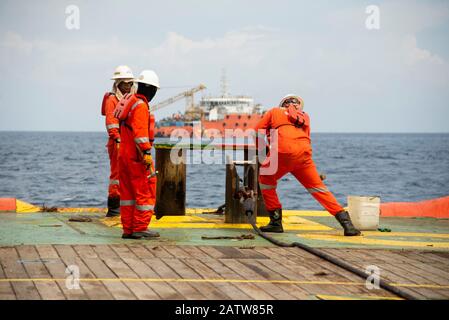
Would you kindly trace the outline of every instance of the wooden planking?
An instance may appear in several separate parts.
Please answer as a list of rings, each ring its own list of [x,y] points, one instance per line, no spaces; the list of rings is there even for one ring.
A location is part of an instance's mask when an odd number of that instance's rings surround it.
[[[133,244],[131,245],[127,245],[127,246],[138,258],[142,259],[147,258],[151,258],[155,256],[149,249],[144,246],[139,244]]]
[[[113,248],[115,246],[109,246],[109,251],[116,253],[113,255],[107,256],[103,258],[104,263],[115,273],[118,278],[133,279],[139,279],[139,277],[121,258]],[[129,288],[138,299],[149,299],[153,300],[156,299],[160,299],[156,292],[143,281],[133,281],[124,281],[125,285]]]
[[[407,263],[407,260],[400,263],[396,263],[397,257],[397,253],[387,251],[382,253],[382,260],[377,261],[384,261],[379,266],[381,273],[385,270],[408,280],[408,283],[423,284],[439,284],[439,283],[422,276],[423,274],[431,275],[428,271],[415,268],[412,264]],[[428,298],[433,299],[440,299],[446,296],[438,290],[427,288],[413,288],[414,291]],[[368,257],[372,256],[370,252],[352,252],[351,254],[361,259],[368,256]],[[407,259],[412,263],[415,261]]]
[[[103,278],[107,279],[130,278],[136,280],[127,282],[103,281],[81,281],[81,290],[67,290],[64,280],[25,282],[0,282],[0,299],[148,299],[241,299],[313,299],[315,294],[395,296],[385,291],[369,290],[362,286],[339,285],[224,282],[178,282],[138,281],[142,278],[198,279],[277,280],[360,282],[364,279],[297,248],[257,247],[251,249],[201,246],[158,246],[134,243],[127,245],[54,245],[0,247],[0,278],[25,278],[64,279],[68,276],[65,272],[66,265],[75,264],[80,267],[80,278]],[[360,268],[364,268],[368,265],[378,265],[387,282],[435,285],[435,288],[400,288],[421,299],[448,299],[449,290],[437,285],[449,285],[448,256],[416,250],[346,249],[320,249]],[[327,272],[324,276],[316,275],[321,271]]]
[[[17,299],[12,286],[10,282],[0,282],[0,300],[15,300]],[[0,279],[6,279],[5,273],[4,273],[2,265],[0,260]]]
[[[27,273],[22,264],[17,261],[20,259],[15,247],[0,247],[0,261],[2,265],[4,274],[6,278],[15,279],[25,279],[29,278]],[[15,294],[18,300],[37,300],[41,298],[41,297],[36,287],[34,282],[30,281],[24,282],[12,282],[11,284]]]
[[[78,245],[73,248],[82,259],[85,264],[96,277],[97,278],[109,279],[113,279],[117,278],[116,274],[100,259],[95,251],[92,246],[86,245]],[[104,285],[113,298],[119,300],[132,300],[138,298],[124,283],[120,282],[103,281]]]
[[[62,260],[66,265],[66,266],[73,265],[77,266],[79,269],[79,275],[81,279],[95,279],[95,276],[77,254],[75,250],[71,246],[67,245],[54,245],[55,250],[57,251]],[[98,281],[80,281],[80,285],[84,290],[89,299],[100,300],[109,300],[114,298],[105,287],[103,283]]]
[[[224,279],[221,275],[211,268],[207,266],[204,262],[198,260],[203,254],[199,249],[192,246],[184,246],[180,249],[182,249],[193,258],[184,259],[184,263],[193,269],[204,279]],[[214,283],[214,286],[225,293],[229,298],[237,300],[247,300],[251,298],[240,289],[232,283]],[[192,257],[199,257],[195,258]]]
[[[345,261],[351,261],[351,264],[356,267],[364,269],[366,267],[366,263],[363,261],[370,255],[363,253],[359,257],[355,251],[347,250],[343,250],[333,249],[332,254],[340,258]],[[386,270],[386,275],[382,276],[382,279],[388,283],[390,282],[411,283],[408,279],[402,275],[387,269],[388,264],[383,267],[384,272]],[[425,296],[416,290],[408,288],[400,288],[405,292],[420,299],[425,299]]]
[[[239,261],[252,270],[257,273],[261,275],[268,280],[291,280],[285,275],[276,267],[270,268],[264,263],[271,260],[267,259],[240,259]],[[288,293],[295,299],[305,299],[309,298],[309,293],[298,285],[294,284],[280,283],[275,284],[283,290]]]
[[[125,263],[141,278],[153,279],[160,278],[152,269],[143,262],[140,257],[136,256],[133,251],[126,246],[122,246],[118,247],[114,247],[114,250],[121,259]],[[178,299],[182,299],[182,295],[178,292],[172,287],[168,284],[164,282],[146,282],[147,286],[148,286],[158,295],[158,299],[165,299],[169,300]],[[145,250],[147,250],[143,247],[140,247]]]
[[[239,273],[244,279],[266,280],[264,276],[254,271],[250,268],[248,268],[245,264],[238,260],[232,259],[221,259],[220,261],[226,266],[231,269],[235,272]],[[294,297],[286,292],[276,284],[268,283],[256,283],[256,286],[263,290],[266,293],[272,296],[276,299],[289,300],[294,299]]]
[[[172,255],[185,257],[177,259],[169,258],[162,258],[165,264],[166,264],[178,273],[182,278],[187,279],[202,279],[202,277],[185,263],[184,262],[185,259],[191,257],[187,252],[177,247],[167,246],[162,248],[168,251]],[[206,282],[198,283],[193,282],[190,284],[199,291],[204,293],[210,300],[228,300],[231,298],[226,294],[215,286],[211,284]]]
[[[325,281],[336,282],[362,282],[363,280],[355,276],[353,278],[347,271],[305,251],[299,248],[273,248],[269,250],[279,250],[280,254],[285,255],[283,259],[279,262],[284,264],[286,268],[290,268],[292,270],[303,269],[302,272],[306,277],[306,281],[314,281],[321,282]],[[305,288],[310,287],[315,288],[315,294],[323,292],[334,295],[366,295],[367,293],[362,286],[358,286],[339,284],[317,284],[312,287],[312,285],[304,285]]]
[[[165,258],[152,257],[154,258],[150,258],[142,259],[142,261],[154,271],[160,278],[167,279],[180,279],[181,277],[161,260]],[[209,298],[199,291],[190,284],[185,282],[177,282],[173,281],[169,284],[178,291],[182,295],[183,299],[192,300],[202,300]]]
[[[220,260],[213,258],[209,256],[201,256],[197,258],[209,268],[213,270],[217,273],[221,275],[224,279],[239,280],[245,280],[241,275],[230,268],[226,267]],[[261,289],[253,283],[234,283],[234,285],[240,289],[252,299],[259,300],[271,300],[275,298]],[[202,250],[205,247],[201,247]]]
[[[44,264],[49,273],[51,278],[60,279],[64,279],[69,275],[65,272],[66,270],[66,266],[59,256],[57,252],[52,245],[38,245],[34,247],[39,254],[40,258],[45,261]],[[67,299],[84,300],[89,299],[82,287],[79,289],[71,289],[67,288],[65,280],[59,280],[61,281],[56,281],[59,287]]]
[[[148,245],[144,245],[145,248],[155,256],[153,257],[164,258],[176,258],[173,256],[165,250],[163,250],[161,246]]]
[[[30,245],[24,245],[22,246],[17,246],[16,248],[21,259],[22,259],[24,267],[27,273],[29,278],[36,278],[45,279],[52,278],[46,267],[43,263],[35,247]],[[35,285],[42,299],[47,300],[62,300],[66,298],[55,281],[36,281]]]

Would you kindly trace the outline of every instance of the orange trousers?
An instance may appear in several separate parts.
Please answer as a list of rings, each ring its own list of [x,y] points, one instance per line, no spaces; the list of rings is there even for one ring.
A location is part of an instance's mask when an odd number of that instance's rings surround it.
[[[120,214],[124,234],[130,234],[134,232],[141,232],[147,230],[149,224],[154,213],[154,208],[156,200],[156,186],[157,180],[156,175],[148,180],[149,171],[143,163],[132,158],[126,157],[119,157],[120,189]],[[153,173],[154,171],[154,163],[153,166]]]
[[[119,176],[118,151],[116,142],[112,139],[109,139],[107,146],[109,156],[110,164],[110,176],[108,192],[108,198],[116,198],[120,196],[119,187]]]
[[[270,211],[282,208],[276,190],[278,180],[288,173],[292,173],[295,177],[328,212],[334,215],[344,209],[338,202],[334,196],[327,188],[321,179],[313,161],[310,153],[306,152],[299,155],[278,153],[277,168],[273,174],[263,175],[263,168],[275,165],[275,158],[271,159],[269,155],[262,164],[259,179],[259,183],[266,208]]]

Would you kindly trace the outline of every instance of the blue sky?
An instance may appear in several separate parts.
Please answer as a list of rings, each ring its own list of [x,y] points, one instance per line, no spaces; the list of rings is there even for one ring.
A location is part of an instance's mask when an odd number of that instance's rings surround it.
[[[0,130],[77,131],[104,131],[104,119],[100,114],[100,104],[103,93],[111,87],[110,75],[118,64],[128,64],[137,75],[142,69],[153,69],[159,74],[162,88],[155,97],[156,102],[201,83],[207,86],[204,96],[219,94],[221,72],[225,67],[230,93],[251,95],[266,108],[274,106],[286,93],[297,93],[303,97],[306,111],[311,115],[312,132],[449,132],[449,1],[443,1],[228,1],[11,1],[1,0],[0,5],[0,62],[1,82],[0,105]],[[80,9],[80,30],[66,29],[66,8],[74,4]],[[380,30],[368,30],[365,25],[368,15],[365,11],[370,4],[380,8]],[[155,113],[158,119],[184,108],[184,100]]]

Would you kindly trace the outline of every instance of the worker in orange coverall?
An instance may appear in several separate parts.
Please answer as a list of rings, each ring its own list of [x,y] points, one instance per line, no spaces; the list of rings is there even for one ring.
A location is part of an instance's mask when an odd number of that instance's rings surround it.
[[[266,158],[260,167],[259,184],[265,204],[270,216],[269,224],[260,228],[263,232],[283,232],[282,221],[282,207],[276,192],[277,181],[287,173],[291,173],[328,212],[334,215],[343,228],[345,236],[358,236],[361,232],[354,227],[349,215],[338,202],[334,196],[323,183],[312,159],[312,151],[310,135],[310,117],[303,111],[304,101],[297,95],[289,94],[282,99],[278,107],[273,108],[266,113],[256,126],[258,148],[265,148],[264,142],[266,137],[269,142],[269,150]]]
[[[105,117],[106,123],[106,127],[109,138],[107,145],[110,163],[110,175],[108,193],[108,198],[107,202],[108,210],[106,217],[112,217],[120,214],[119,172],[118,169],[118,152],[120,144],[119,121],[114,116],[114,111],[118,102],[125,94],[130,93],[133,83],[134,77],[131,70],[128,66],[122,65],[116,68],[111,80],[115,80],[111,92],[107,92],[104,96],[102,106],[102,113]]]
[[[154,136],[154,126],[150,126],[149,104],[159,88],[159,80],[157,74],[151,70],[144,70],[136,80],[137,86],[137,94],[127,94],[119,103],[115,111],[115,115],[120,121],[120,127],[121,145],[119,153],[120,201],[121,220],[123,228],[123,239],[146,239],[159,237],[159,233],[148,229],[154,210],[156,199],[156,177],[154,173],[154,165],[151,153]]]

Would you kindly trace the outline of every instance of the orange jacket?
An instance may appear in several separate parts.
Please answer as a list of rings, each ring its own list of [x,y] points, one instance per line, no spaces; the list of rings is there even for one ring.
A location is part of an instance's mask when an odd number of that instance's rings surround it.
[[[261,130],[271,138],[269,135],[270,129],[274,129],[278,132],[277,149],[279,153],[296,153],[311,149],[310,130],[310,117],[304,112],[305,123],[308,124],[301,127],[295,127],[289,119],[287,109],[283,108],[275,107],[266,112],[254,129],[258,132]]]
[[[122,146],[120,152],[122,155],[122,148],[124,148],[123,152],[132,158],[137,159],[141,158],[137,151],[135,146],[137,145],[140,151],[150,150],[152,146],[152,141],[150,141],[149,112],[149,107],[147,99],[143,95],[137,94],[134,96],[139,99],[137,104],[129,112],[121,127]]]
[[[119,139],[120,139],[119,125],[119,121],[114,115],[114,111],[118,102],[117,98],[114,94],[110,94],[105,103],[106,128],[110,139],[114,140]]]

